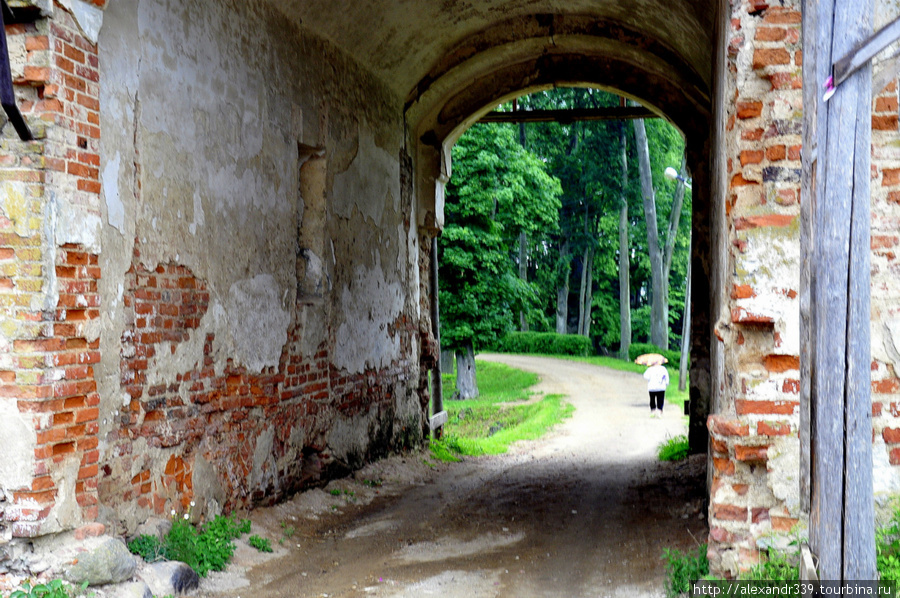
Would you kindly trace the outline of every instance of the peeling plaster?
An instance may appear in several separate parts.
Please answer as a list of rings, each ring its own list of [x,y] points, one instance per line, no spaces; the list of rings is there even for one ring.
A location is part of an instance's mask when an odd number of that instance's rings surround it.
[[[364,217],[371,219],[376,226],[384,225],[383,216],[386,208],[395,212],[399,211],[400,191],[400,172],[398,159],[386,151],[376,146],[372,133],[365,128],[361,127],[358,152],[349,169],[335,177],[334,184],[332,207],[334,214],[351,219],[355,206]]]
[[[233,343],[237,357],[250,371],[261,371],[266,367],[278,365],[283,347],[287,341],[287,331],[291,318],[290,314],[283,302],[283,292],[273,276],[269,274],[261,274],[253,278],[240,281],[230,287],[226,310]]]
[[[30,487],[35,467],[34,456],[34,450],[36,442],[36,433],[29,417],[19,413],[16,399],[0,399],[0,436],[3,440],[3,457],[0,461],[0,491]]]
[[[768,450],[767,470],[768,470],[767,482],[775,497],[781,501],[792,517],[798,517],[800,513],[800,490],[799,483],[800,461],[800,443],[798,437],[781,437]]]
[[[103,11],[97,7],[89,4],[81,0],[57,0],[61,6],[71,13],[83,35],[89,39],[92,43],[96,44],[99,37],[99,33],[103,23]]]
[[[253,456],[253,463],[250,475],[250,486],[252,490],[260,490],[264,491],[270,488],[277,487],[276,470],[276,466],[273,453],[275,433],[275,429],[271,427],[263,431],[257,438]]]
[[[401,283],[387,283],[378,258],[375,267],[369,268],[357,266],[350,284],[343,288],[340,301],[343,318],[337,332],[334,359],[336,365],[353,373],[362,373],[367,367],[379,369],[387,366],[400,355],[400,341],[398,336],[391,336],[387,327],[402,311],[404,298]]]
[[[101,245],[101,235],[102,223],[100,215],[68,201],[58,201],[57,210],[57,219],[55,223],[55,235],[57,247],[70,243],[84,245],[91,253],[100,253]]]
[[[875,360],[892,364],[895,372],[900,372],[900,318],[889,319],[883,318],[880,324],[874,322],[871,328],[872,356]]]
[[[125,234],[125,208],[120,196],[118,182],[121,156],[117,151],[115,155],[106,165],[103,170],[101,180],[105,200],[107,209],[107,219],[109,224]]]

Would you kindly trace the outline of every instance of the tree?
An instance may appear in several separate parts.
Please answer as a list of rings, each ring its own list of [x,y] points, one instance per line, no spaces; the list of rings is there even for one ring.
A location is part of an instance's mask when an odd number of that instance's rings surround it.
[[[559,182],[548,174],[544,163],[519,145],[513,126],[495,124],[480,124],[472,127],[461,137],[453,149],[454,173],[447,187],[446,222],[442,238],[440,293],[442,320],[441,341],[457,354],[457,387],[459,398],[471,398],[478,395],[475,373],[474,353],[481,347],[489,346],[513,327],[513,314],[529,308],[532,302],[533,291],[529,283],[519,278],[514,256],[519,256],[519,237],[523,232],[532,239],[554,229],[558,218],[560,189]]]
[[[618,227],[619,246],[618,257],[620,328],[620,346],[619,353],[620,359],[628,360],[631,337],[630,284],[629,236],[628,199],[627,195],[628,177],[627,142],[626,126],[623,121],[619,126],[619,141],[621,149],[621,166],[622,180],[620,200],[620,211]]]

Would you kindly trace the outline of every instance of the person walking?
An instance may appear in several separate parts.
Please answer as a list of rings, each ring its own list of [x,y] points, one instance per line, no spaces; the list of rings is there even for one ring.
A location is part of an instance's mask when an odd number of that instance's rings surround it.
[[[669,376],[668,371],[661,363],[657,362],[652,365],[644,372],[643,376],[648,382],[648,389],[650,401],[651,417],[657,417],[662,416],[666,389],[669,383]]]

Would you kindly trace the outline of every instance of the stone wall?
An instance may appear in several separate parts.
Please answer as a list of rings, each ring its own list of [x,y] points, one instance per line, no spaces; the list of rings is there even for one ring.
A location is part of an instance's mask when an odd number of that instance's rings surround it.
[[[40,140],[25,144],[5,125],[0,150],[0,183],[3,187],[0,227],[0,297],[3,311],[0,350],[0,424],[6,458],[0,466],[0,526],[6,538],[54,533],[97,519],[123,534],[150,516],[193,507],[195,518],[275,499],[392,450],[420,444],[425,430],[426,369],[432,346],[426,299],[428,244],[420,246],[400,99],[324,40],[294,26],[273,8],[237,1],[120,0],[109,5],[71,0],[41,4],[31,23],[8,25],[19,104]]]

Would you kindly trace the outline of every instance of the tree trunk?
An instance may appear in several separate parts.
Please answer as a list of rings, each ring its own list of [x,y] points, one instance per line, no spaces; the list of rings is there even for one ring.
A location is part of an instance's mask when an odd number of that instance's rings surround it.
[[[454,398],[462,400],[475,398],[479,396],[476,378],[476,369],[473,346],[471,342],[467,342],[463,347],[457,348],[456,353],[457,371],[456,382],[457,392]]]
[[[585,248],[582,258],[582,265],[580,279],[578,311],[579,315],[578,317],[577,334],[583,334],[584,325],[584,321],[586,317],[585,304],[589,252],[589,248]]]
[[[592,247],[586,252],[585,267],[587,272],[586,277],[586,281],[584,295],[584,300],[582,306],[582,312],[584,315],[580,332],[584,337],[590,337],[591,318],[592,294],[593,260],[595,251]]]
[[[691,333],[691,286],[692,260],[689,256],[686,278],[686,291],[684,307],[683,323],[681,347],[681,352],[679,372],[679,383],[678,387],[679,391],[684,391],[686,387],[687,370],[689,358],[690,339]]]
[[[527,282],[527,235],[525,231],[519,233],[519,277],[523,282]],[[528,324],[525,310],[524,308],[519,311],[520,331],[524,332],[528,332]]]
[[[651,267],[651,343],[663,350],[668,350],[668,293],[665,287],[664,264],[664,257],[660,248],[659,241],[654,189],[653,189],[647,137],[643,120],[639,119],[634,121],[642,193],[648,240],[648,249]]]
[[[630,289],[630,257],[628,203],[626,194],[628,177],[626,136],[624,122],[620,127],[622,182],[622,187],[620,199],[621,204],[619,222],[619,290],[620,312],[620,358],[628,361],[631,336]]]
[[[556,332],[559,334],[567,334],[568,305],[569,283],[570,266],[568,260],[568,241],[562,245],[560,252],[560,259],[563,268],[562,279],[558,288],[557,295],[556,324]]]

